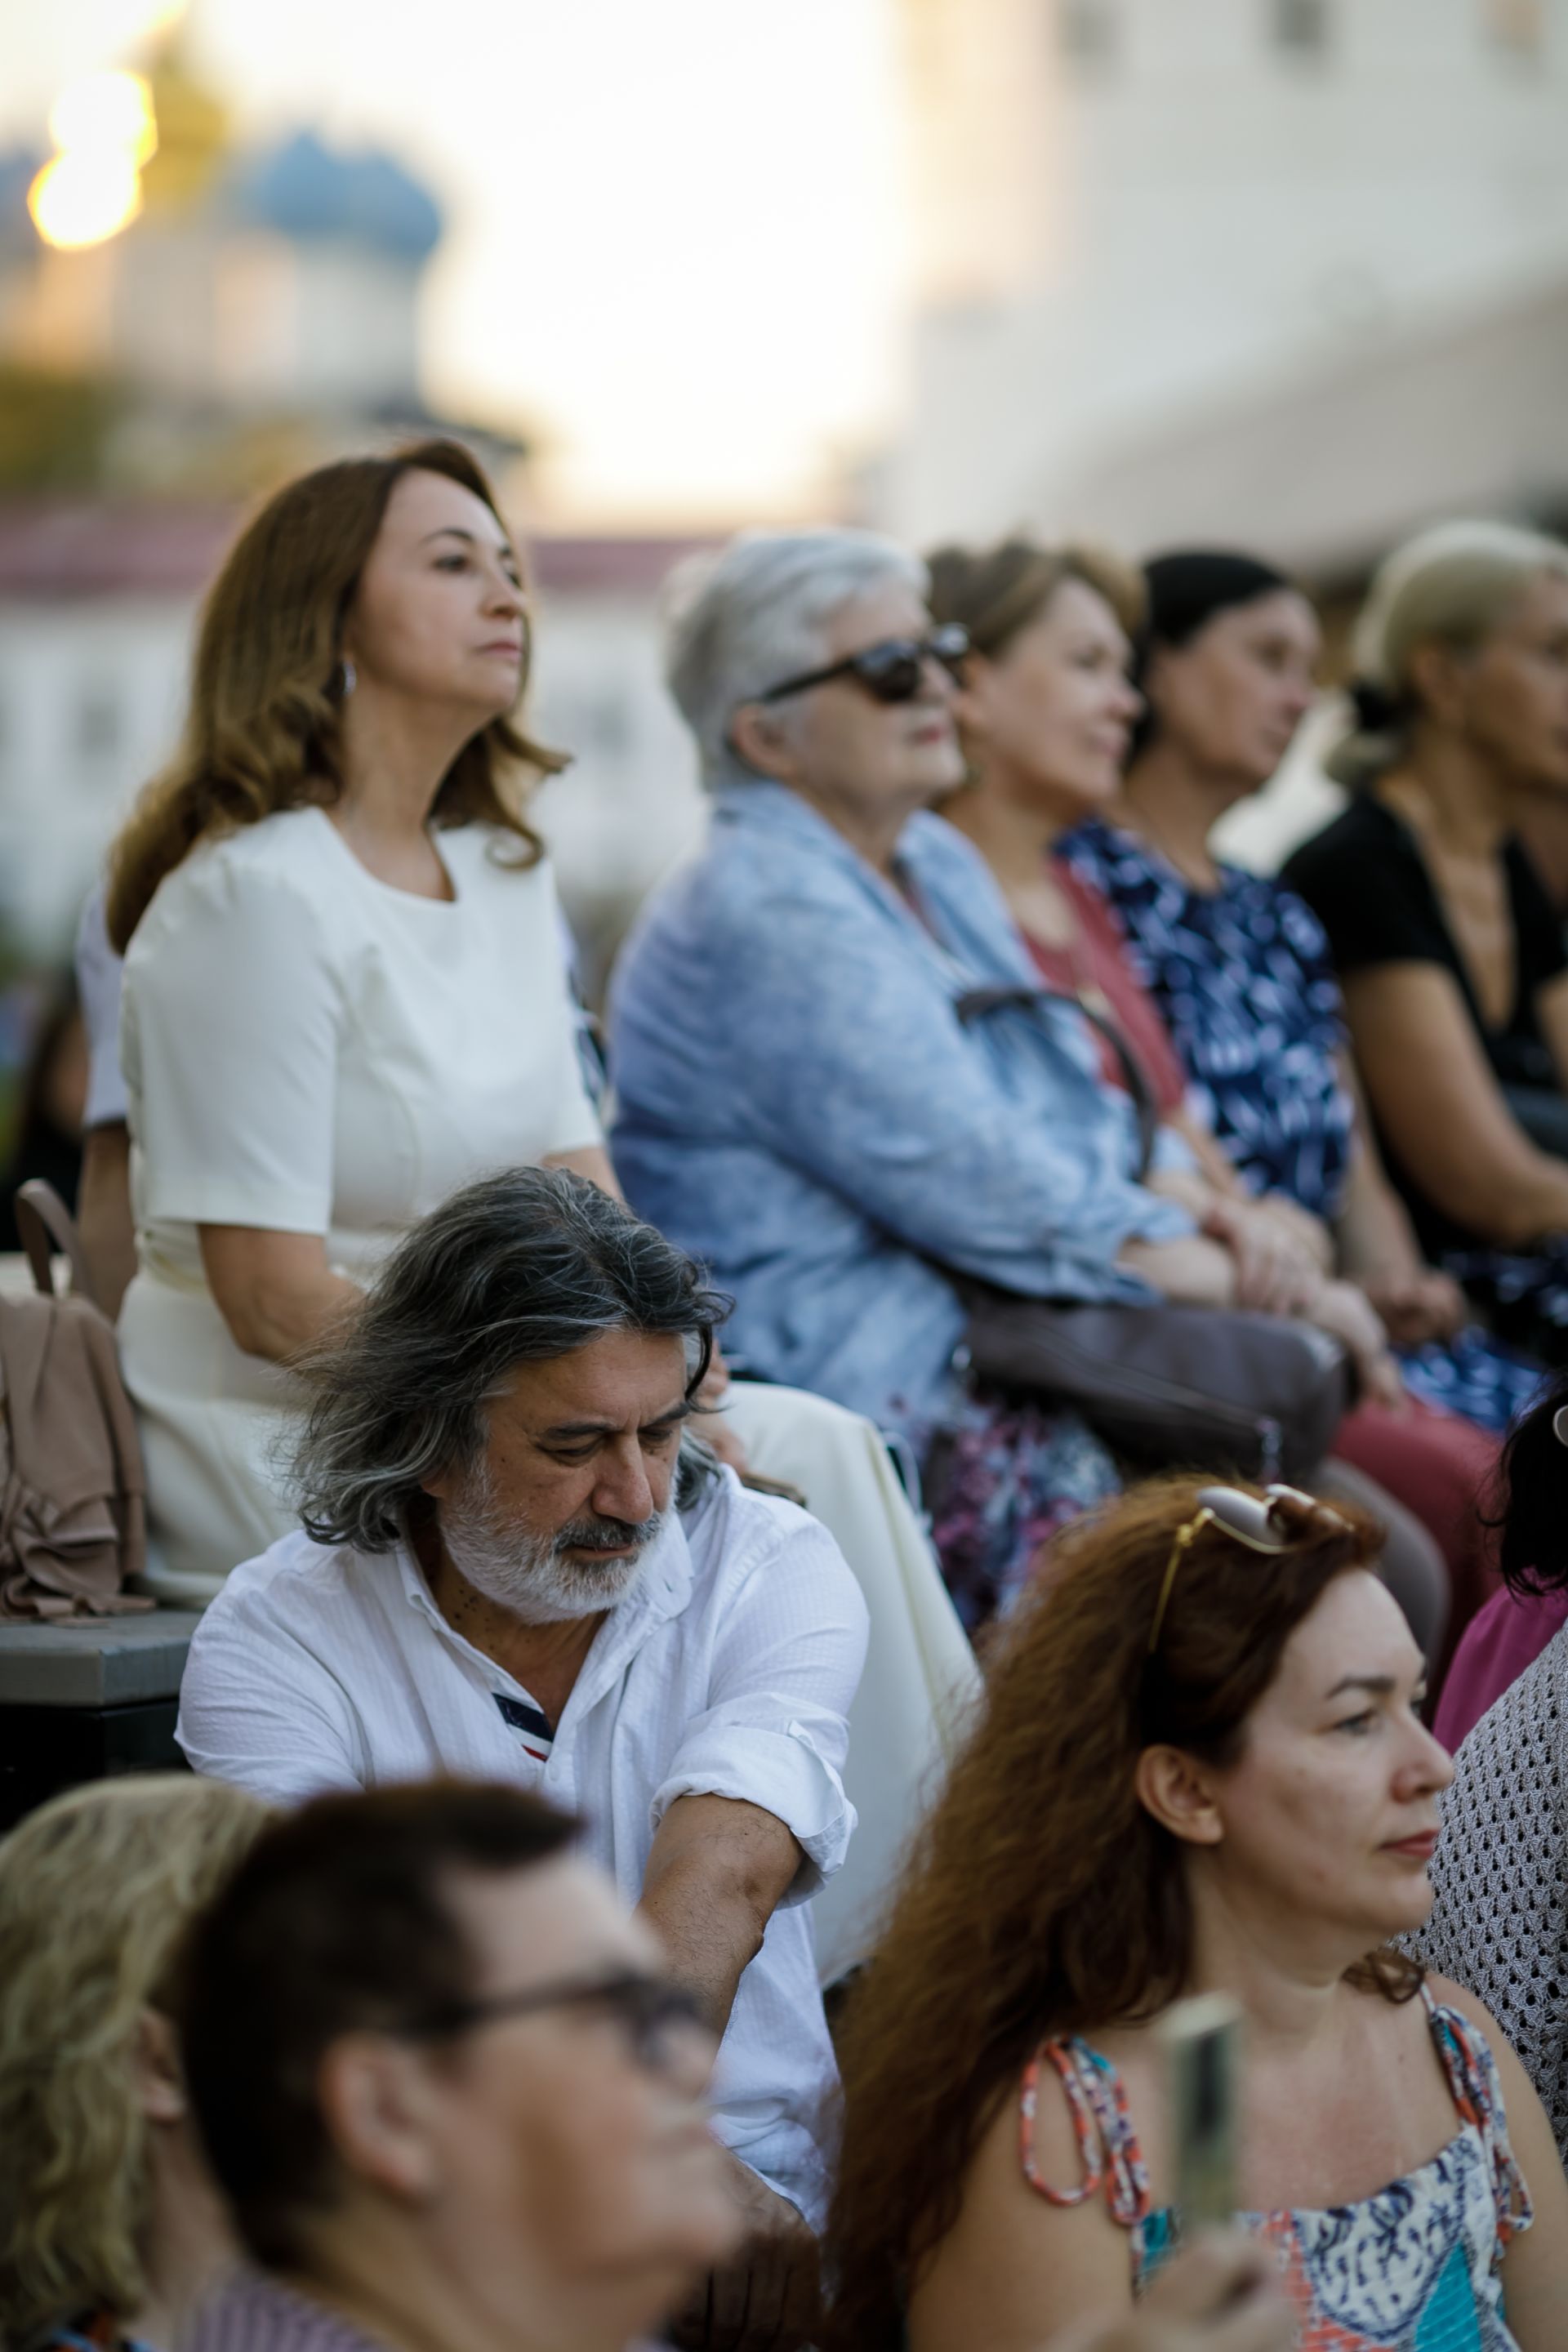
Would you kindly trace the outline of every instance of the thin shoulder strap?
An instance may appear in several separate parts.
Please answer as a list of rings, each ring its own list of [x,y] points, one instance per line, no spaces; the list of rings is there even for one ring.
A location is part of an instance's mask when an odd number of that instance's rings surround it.
[[[1122,2081],[1115,2067],[1077,2036],[1048,2041],[1031,2058],[1024,2072],[1020,2102],[1020,2160],[1026,2181],[1051,2205],[1067,2208],[1083,2205],[1103,2187],[1112,2218],[1128,2229],[1147,2216],[1150,2207],[1147,2168],[1131,2121]],[[1078,2186],[1060,2189],[1043,2179],[1037,2167],[1035,2133],[1043,2058],[1047,2060],[1058,2076],[1071,2117],[1083,2174]]]
[[[1493,2055],[1482,2032],[1458,2011],[1436,2001],[1425,1983],[1421,1989],[1429,2023],[1458,2114],[1478,2134],[1489,2163],[1500,2246],[1531,2221],[1532,2210],[1527,2184],[1510,2147],[1500,2080]]]
[[[1139,1158],[1135,1176],[1141,1183],[1148,1173],[1157,1138],[1160,1116],[1152,1085],[1128,1041],[1115,1024],[1072,992],[1011,984],[971,988],[958,997],[954,1008],[959,1023],[966,1028],[995,1010],[1034,1011],[1045,1003],[1060,1003],[1077,1011],[1105,1041],[1116,1058],[1134,1109],[1139,1137]]]
[[[44,1179],[31,1179],[20,1185],[15,1196],[14,1212],[17,1231],[28,1259],[37,1290],[47,1296],[54,1296],[50,1245],[66,1255],[70,1264],[72,1294],[97,1303],[76,1223],[56,1189]]]

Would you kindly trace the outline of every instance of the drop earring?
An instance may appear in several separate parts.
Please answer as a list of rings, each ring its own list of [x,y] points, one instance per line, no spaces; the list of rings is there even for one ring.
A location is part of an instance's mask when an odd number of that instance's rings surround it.
[[[340,665],[340,698],[346,700],[354,691],[357,682],[357,674],[353,660],[344,656]]]

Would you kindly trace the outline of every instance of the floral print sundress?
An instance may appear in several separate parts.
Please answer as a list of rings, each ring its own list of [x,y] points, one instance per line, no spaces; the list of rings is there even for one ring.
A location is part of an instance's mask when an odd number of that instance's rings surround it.
[[[1509,2144],[1500,2085],[1490,2050],[1472,2023],[1423,1989],[1422,1999],[1460,2124],[1455,2137],[1430,2161],[1355,2205],[1242,2214],[1237,2220],[1269,2244],[1301,2321],[1297,2352],[1520,2352],[1504,2315],[1500,2262],[1508,2242],[1533,2219],[1528,2191]],[[1141,2294],[1180,2237],[1175,2210],[1152,2206],[1147,2171],[1116,2067],[1079,2035],[1047,2042],[1025,2071],[1020,2105],[1020,2156],[1025,2177],[1049,2203],[1071,2207],[1103,2192],[1113,2218],[1130,2232],[1134,2294]],[[1039,2177],[1033,2132],[1043,2064],[1058,2075],[1071,2115],[1084,2174],[1078,2186],[1059,2189]]]

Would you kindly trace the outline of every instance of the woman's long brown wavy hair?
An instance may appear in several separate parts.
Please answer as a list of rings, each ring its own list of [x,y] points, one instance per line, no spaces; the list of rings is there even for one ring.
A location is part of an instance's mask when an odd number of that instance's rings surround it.
[[[1352,1506],[1302,1514],[1300,1538],[1277,1558],[1257,1555],[1208,1525],[1183,1555],[1154,1656],[1148,1648],[1174,1533],[1196,1510],[1196,1479],[1150,1481],[1068,1530],[1054,1546],[1048,1582],[1026,1603],[994,1654],[983,1713],[910,1864],[876,1954],[850,1997],[838,2042],[845,2104],[842,2156],[827,2252],[838,2292],[826,2343],[834,2352],[892,2352],[909,2285],[953,2224],[977,2147],[1042,2039],[1152,2015],[1178,1994],[1188,1975],[1192,1926],[1182,1846],[1143,1810],[1134,1790],[1137,1760],[1149,1745],[1168,1743],[1221,1769],[1239,1753],[1248,1716],[1274,1677],[1288,1641],[1334,1578],[1378,1559],[1383,1531]],[[1353,1978],[1395,2000],[1411,1997],[1422,1980],[1415,1963],[1384,1949],[1358,1966]]]
[[[160,883],[201,839],[303,804],[331,805],[342,788],[339,745],[341,644],[344,621],[395,484],[412,470],[441,475],[478,496],[500,519],[494,494],[476,459],[457,442],[434,438],[384,457],[344,460],[310,472],[275,494],[243,531],[207,595],[197,639],[186,728],[177,757],[143,793],[111,850],[107,909],[110,940],[122,954]],[[458,755],[441,783],[432,812],[438,826],[486,822],[516,837],[520,866],[536,863],[542,845],[525,820],[521,774],[554,774],[568,763],[500,717],[480,729]]]

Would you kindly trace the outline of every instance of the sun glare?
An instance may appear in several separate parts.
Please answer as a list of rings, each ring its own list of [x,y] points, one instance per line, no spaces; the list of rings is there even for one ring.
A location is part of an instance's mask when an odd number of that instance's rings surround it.
[[[140,177],[132,153],[124,151],[73,149],[57,156],[38,173],[28,191],[28,208],[38,233],[49,246],[68,249],[92,246],[111,237],[135,218],[142,205]]]
[[[126,70],[107,70],[90,75],[69,86],[56,101],[47,124],[57,150],[64,154],[75,150],[113,150],[129,154],[137,166],[146,162],[157,146],[151,88],[143,77]]]
[[[157,149],[157,135],[150,87],[143,78],[124,70],[96,72],[68,88],[58,98],[48,120],[58,152],[35,178],[28,191],[28,210],[40,236],[50,246],[68,249],[92,246],[115,236],[136,217],[142,207],[140,168]]]

